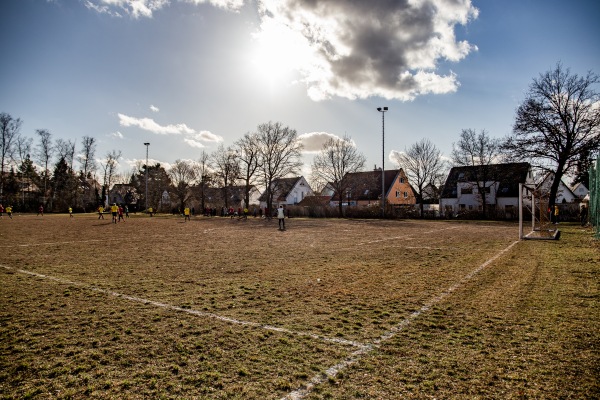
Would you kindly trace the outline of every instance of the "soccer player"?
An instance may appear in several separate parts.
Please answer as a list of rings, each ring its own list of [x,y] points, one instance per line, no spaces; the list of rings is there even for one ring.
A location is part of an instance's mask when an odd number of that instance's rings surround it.
[[[116,224],[117,222],[118,206],[114,202],[113,204],[111,207],[112,218],[112,222]]]
[[[12,206],[10,205],[6,207],[6,210],[5,210],[9,218],[12,219]]]
[[[284,210],[283,205],[280,205],[277,211],[277,214],[279,226],[279,230],[285,230],[285,214]]]
[[[104,209],[102,206],[103,205],[100,205],[97,210],[99,215],[98,219],[104,219],[103,215]]]
[[[190,209],[189,207],[185,207],[184,212],[184,221],[189,221],[190,219]]]
[[[74,218],[73,217],[72,211],[73,213],[72,207],[68,207],[70,208],[68,209],[70,218]]]

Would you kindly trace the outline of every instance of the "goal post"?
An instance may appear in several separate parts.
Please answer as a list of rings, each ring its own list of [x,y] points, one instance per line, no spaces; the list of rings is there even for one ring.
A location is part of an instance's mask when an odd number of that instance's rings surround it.
[[[552,226],[550,219],[549,200],[547,196],[544,196],[539,187],[535,185],[520,183],[518,192],[519,202],[519,240],[532,239],[559,239],[560,232]],[[526,226],[529,227],[526,232]]]

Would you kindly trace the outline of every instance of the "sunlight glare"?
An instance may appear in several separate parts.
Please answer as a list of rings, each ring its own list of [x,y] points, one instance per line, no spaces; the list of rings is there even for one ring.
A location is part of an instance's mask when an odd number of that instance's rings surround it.
[[[257,45],[255,52],[252,58],[252,64],[257,75],[273,87],[282,85],[287,86],[293,82],[295,77],[294,72],[299,71],[306,67],[310,61],[311,57],[311,50],[305,38],[287,27],[272,20],[266,20],[261,26],[261,30],[254,35]]]

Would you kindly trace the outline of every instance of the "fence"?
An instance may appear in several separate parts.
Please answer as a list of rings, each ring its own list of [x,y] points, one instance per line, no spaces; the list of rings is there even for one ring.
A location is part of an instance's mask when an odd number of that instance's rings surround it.
[[[600,238],[600,155],[592,165],[589,171],[589,185],[590,183],[589,192],[590,199],[589,208],[589,219],[591,224],[594,228],[596,238]]]

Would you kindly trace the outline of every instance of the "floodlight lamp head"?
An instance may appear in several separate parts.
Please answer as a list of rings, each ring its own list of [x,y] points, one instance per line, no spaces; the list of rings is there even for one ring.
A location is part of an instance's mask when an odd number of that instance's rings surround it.
[[[146,143],[143,144],[147,146],[151,143],[146,142]]]
[[[388,110],[388,107],[383,107],[383,110],[386,111]]]
[[[382,110],[380,106],[379,108],[378,106],[377,111],[381,111]]]

